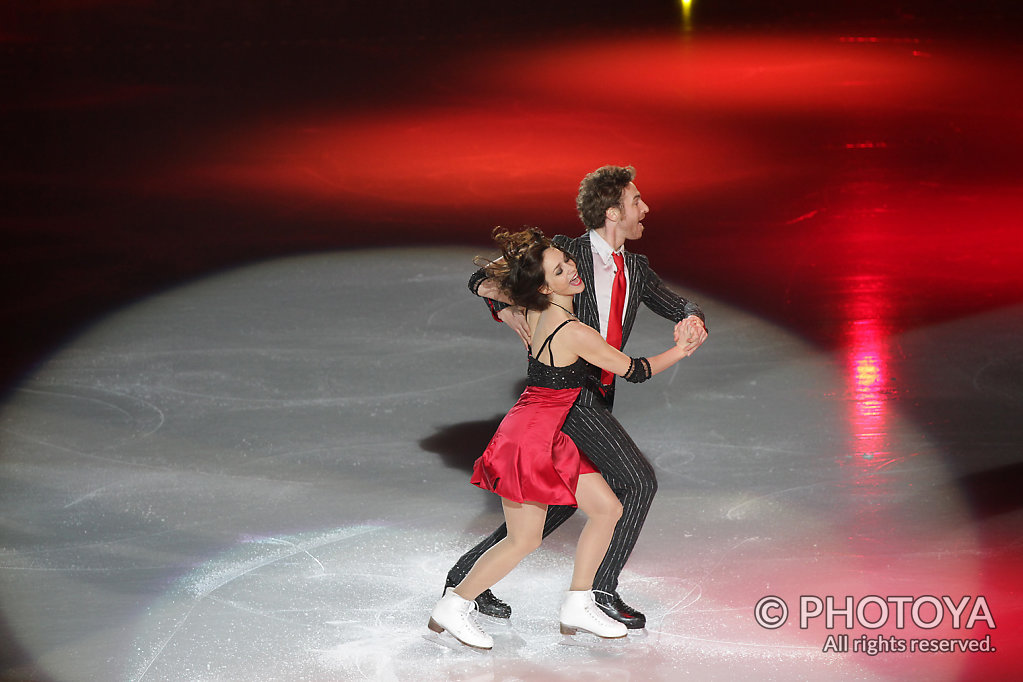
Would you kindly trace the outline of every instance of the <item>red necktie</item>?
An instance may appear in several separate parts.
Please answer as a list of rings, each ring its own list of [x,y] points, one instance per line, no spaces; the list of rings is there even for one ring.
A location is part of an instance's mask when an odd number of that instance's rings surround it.
[[[622,339],[622,320],[626,294],[626,282],[623,256],[619,253],[612,254],[617,269],[613,283],[606,342],[617,349],[621,349]],[[601,383],[607,386],[611,385],[615,375],[608,371],[602,369]]]

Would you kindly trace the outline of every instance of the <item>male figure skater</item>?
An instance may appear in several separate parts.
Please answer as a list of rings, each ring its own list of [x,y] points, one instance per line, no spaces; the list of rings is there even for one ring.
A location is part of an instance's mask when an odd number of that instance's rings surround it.
[[[574,298],[576,317],[597,330],[613,345],[625,346],[641,302],[657,314],[676,323],[674,337],[687,339],[687,350],[694,350],[708,338],[701,307],[669,290],[649,266],[648,257],[624,251],[624,242],[641,238],[644,228],[642,221],[649,209],[634,183],[634,167],[604,166],[587,175],[581,182],[576,204],[587,232],[578,238],[556,235],[552,241],[572,257],[585,284],[585,290]],[[569,412],[562,429],[594,463],[624,507],[609,548],[592,585],[602,611],[634,630],[645,627],[646,617],[625,603],[617,593],[619,575],[636,543],[657,488],[655,471],[611,412],[614,398],[614,376],[592,367],[592,377]],[[468,286],[476,294],[484,297],[495,318],[508,324],[529,345],[529,333],[522,310],[507,304],[507,299],[480,268],[471,278]],[[508,534],[504,524],[460,558],[447,575],[446,586],[458,585],[478,558]],[[488,589],[476,599],[481,614],[509,618],[512,609]],[[550,506],[543,533],[544,538],[574,513],[574,506]]]

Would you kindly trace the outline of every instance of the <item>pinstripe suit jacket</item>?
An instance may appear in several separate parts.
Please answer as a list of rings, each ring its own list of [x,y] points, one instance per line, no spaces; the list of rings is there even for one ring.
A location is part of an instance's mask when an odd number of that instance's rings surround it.
[[[670,290],[650,267],[647,256],[625,251],[624,256],[625,267],[630,277],[629,295],[625,305],[622,329],[622,349],[626,346],[641,303],[658,315],[676,323],[692,314],[706,320],[698,304],[682,297]],[[599,315],[595,293],[593,261],[590,232],[575,238],[557,234],[553,239],[554,244],[569,254],[575,262],[579,273],[585,284],[585,290],[573,298],[575,315],[584,323],[600,331]],[[590,366],[592,380],[588,381],[576,402],[581,405],[611,405],[613,401],[613,388],[609,391],[606,400],[599,391],[601,369]]]
[[[658,315],[676,323],[693,314],[705,321],[705,317],[699,305],[672,292],[649,266],[648,257],[626,251],[624,255],[625,266],[630,277],[629,295],[624,309],[622,344],[623,350],[628,340],[641,302]],[[586,231],[583,235],[573,238],[558,234],[552,240],[557,247],[567,252],[575,262],[579,273],[585,284],[585,290],[573,298],[575,315],[584,323],[600,331],[599,314],[595,295],[593,261],[590,232]],[[610,407],[613,402],[613,387],[604,398],[600,391],[600,369],[590,365],[590,377],[576,402],[583,406],[597,405]],[[490,310],[495,313],[506,305],[486,298]],[[476,273],[470,281],[470,289],[473,290],[473,282],[480,274]]]

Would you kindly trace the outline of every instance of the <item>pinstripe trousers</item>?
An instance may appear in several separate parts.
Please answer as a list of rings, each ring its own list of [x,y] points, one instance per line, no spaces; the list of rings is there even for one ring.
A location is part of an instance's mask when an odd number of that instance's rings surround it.
[[[657,489],[656,477],[653,468],[608,408],[600,404],[590,405],[575,404],[570,410],[562,429],[598,468],[606,481],[623,505],[623,513],[616,527],[611,543],[594,579],[594,590],[612,593],[617,591],[618,578],[636,543]],[[448,584],[458,584],[481,556],[508,534],[504,523],[495,532],[485,538],[461,557],[447,574]],[[575,506],[553,505],[549,508],[542,536],[547,536],[568,519],[576,510]]]

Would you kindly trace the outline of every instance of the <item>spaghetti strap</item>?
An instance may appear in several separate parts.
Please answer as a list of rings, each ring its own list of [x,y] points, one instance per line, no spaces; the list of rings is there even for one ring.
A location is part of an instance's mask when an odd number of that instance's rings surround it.
[[[558,331],[569,323],[578,320],[572,319],[567,319],[558,326],[544,341],[539,350],[534,356],[538,359],[544,349],[547,348],[550,359],[550,366],[554,366],[554,362],[552,350],[549,345],[553,337]]]

